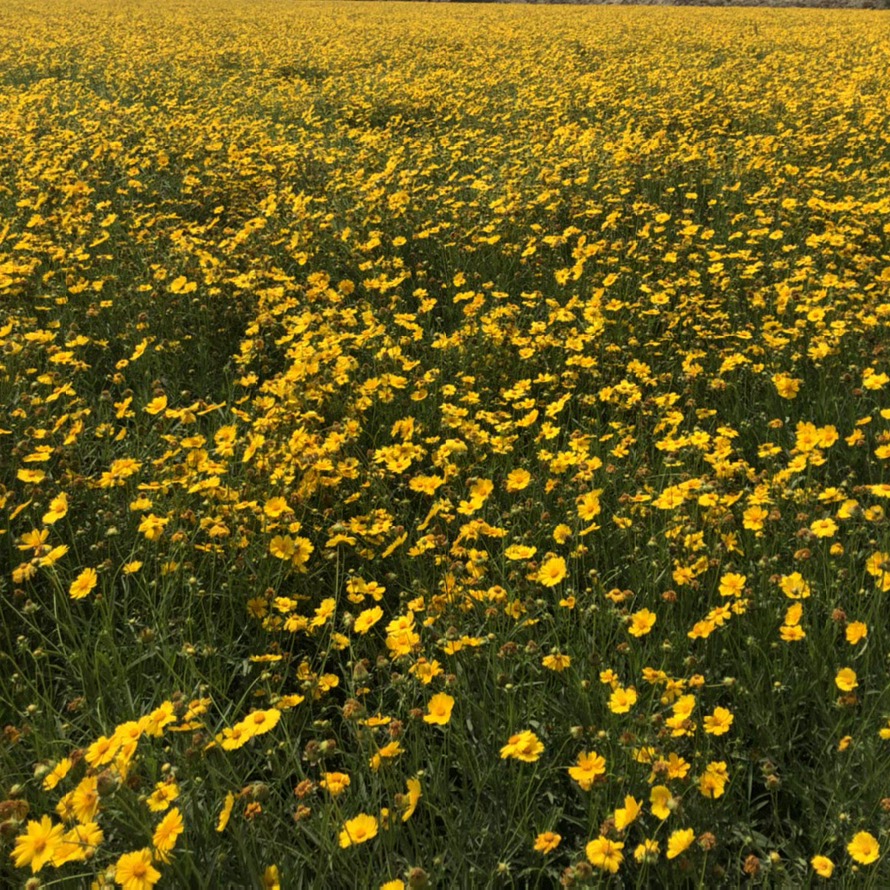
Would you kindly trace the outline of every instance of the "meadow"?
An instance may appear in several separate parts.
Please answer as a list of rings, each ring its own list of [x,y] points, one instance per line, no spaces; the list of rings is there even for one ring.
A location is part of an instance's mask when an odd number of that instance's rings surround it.
[[[882,11],[575,7],[197,0],[9,0],[0,18],[0,884],[28,888],[484,888],[890,887],[890,90],[890,21]]]

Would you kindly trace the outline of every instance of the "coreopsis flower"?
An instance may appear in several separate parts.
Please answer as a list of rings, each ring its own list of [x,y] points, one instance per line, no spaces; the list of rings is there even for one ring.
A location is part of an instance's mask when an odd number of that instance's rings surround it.
[[[534,844],[534,850],[543,854],[550,853],[558,847],[562,839],[561,835],[552,831],[546,831],[539,834],[536,838]]]
[[[526,762],[536,762],[545,748],[542,743],[532,730],[525,730],[510,737],[507,744],[502,747],[500,754],[502,759],[511,758]]]
[[[69,772],[73,764],[72,760],[66,757],[55,764],[43,778],[42,786],[44,790],[53,790],[59,783]]]
[[[332,796],[336,796],[344,792],[351,785],[351,780],[349,775],[341,772],[326,772],[323,779],[318,784]]]
[[[635,637],[641,637],[649,633],[652,629],[656,621],[657,615],[649,609],[645,608],[630,615],[630,619],[628,627],[628,632]]]
[[[615,873],[619,870],[624,858],[621,852],[624,846],[623,842],[611,841],[603,835],[589,842],[586,846],[586,855],[591,864],[598,868],[611,873]]]
[[[868,629],[866,624],[860,621],[855,621],[847,625],[845,633],[845,637],[848,643],[855,645],[867,636]]]
[[[667,819],[671,812],[673,807],[673,796],[669,788],[664,785],[655,785],[650,792],[650,801],[652,813],[658,818],[662,820]]]
[[[51,500],[48,510],[42,518],[43,525],[53,524],[68,513],[68,501],[66,492],[62,492]]]
[[[726,783],[729,781],[729,775],[725,761],[713,761],[708,764],[699,781],[699,790],[706,797],[714,799],[721,796],[724,792]]]
[[[571,663],[571,657],[560,653],[556,653],[543,657],[542,662],[543,666],[555,672],[561,672],[567,669]]]
[[[367,814],[361,814],[351,820],[347,820],[339,834],[339,847],[344,848],[363,843],[375,837],[378,833],[379,823],[375,816]]]
[[[527,487],[531,481],[531,474],[527,471],[521,468],[512,470],[508,475],[506,481],[506,490],[511,493],[515,493],[521,491]]]
[[[169,862],[169,855],[176,843],[177,839],[183,830],[183,822],[181,814],[178,808],[174,806],[165,816],[155,829],[152,840],[153,849],[158,860],[165,863]]]
[[[57,868],[67,863],[85,861],[93,855],[104,838],[104,833],[97,822],[89,822],[75,825],[64,834],[52,857],[52,865]]]
[[[695,838],[695,831],[691,829],[677,829],[669,836],[666,855],[668,859],[673,859],[685,852],[691,845]]]
[[[515,544],[506,548],[505,553],[506,558],[510,560],[529,560],[536,554],[537,548],[533,546]]]
[[[720,580],[718,590],[720,595],[724,597],[730,597],[728,596],[739,597],[744,591],[744,587],[747,580],[747,576],[737,573],[725,573]]]
[[[407,788],[407,794],[401,796],[401,805],[403,809],[402,816],[402,822],[407,821],[414,813],[422,795],[421,784],[419,778],[411,778],[406,780]]]
[[[811,860],[811,865],[816,873],[820,876],[827,879],[832,876],[834,869],[834,864],[829,858],[823,855],[814,855]]]
[[[835,683],[838,689],[844,692],[851,692],[854,688],[858,687],[858,681],[855,671],[850,668],[844,668],[839,670],[835,678]]]
[[[616,809],[614,816],[615,827],[618,831],[622,831],[638,817],[642,808],[641,802],[636,801],[632,796],[626,795],[623,807]]]
[[[783,593],[790,599],[803,599],[808,598],[811,594],[810,585],[797,571],[789,575],[781,576],[779,581],[779,585]]]
[[[578,756],[577,765],[568,768],[570,777],[579,783],[583,790],[588,791],[599,776],[605,775],[606,767],[605,758],[595,752],[582,751]]]
[[[827,537],[831,537],[837,532],[838,526],[831,518],[823,518],[812,522],[810,526],[810,530],[812,534],[819,538]]]
[[[431,698],[428,704],[428,713],[423,716],[423,721],[430,724],[445,725],[449,722],[454,704],[454,698],[445,693],[438,693]]]
[[[146,848],[141,850],[123,854],[117,861],[115,868],[115,882],[125,890],[151,890],[160,879],[162,875],[152,865],[152,855],[150,850]]]
[[[536,576],[539,583],[546,587],[553,587],[560,583],[565,577],[567,573],[567,569],[565,559],[560,556],[554,556],[547,559],[542,563]]]
[[[78,822],[85,824],[92,821],[98,811],[100,799],[98,788],[98,777],[94,775],[84,777],[72,792],[71,805],[73,813]]]
[[[861,831],[856,833],[847,846],[847,851],[856,863],[865,865],[874,863],[878,858],[880,854],[880,847],[878,841],[873,835],[866,831]]]
[[[146,800],[146,804],[149,810],[153,812],[162,812],[168,808],[172,802],[178,798],[180,793],[180,789],[175,781],[165,782],[167,781],[157,782],[154,791],[150,794]]]
[[[281,711],[275,708],[255,711],[250,714],[238,724],[248,732],[251,737],[263,734],[274,728],[279,722],[281,715]]]
[[[143,410],[150,415],[157,415],[166,409],[168,402],[166,395],[162,395],[155,398],[145,405]]]
[[[384,613],[381,607],[375,606],[364,610],[357,616],[353,624],[353,631],[359,634],[365,634],[378,622],[382,619]]]
[[[639,863],[643,863],[652,864],[656,862],[660,851],[660,846],[657,840],[651,839],[646,839],[634,849],[634,858]]]
[[[783,372],[775,374],[771,378],[779,396],[786,399],[794,399],[799,392],[800,386],[803,381],[799,378],[793,378],[788,374]]]
[[[733,722],[734,718],[733,714],[728,709],[721,707],[716,707],[712,715],[704,717],[703,725],[706,732],[712,735],[722,735],[728,732]]]
[[[629,712],[637,700],[637,693],[634,687],[620,687],[613,690],[610,696],[609,707],[613,713],[620,714]]]
[[[216,828],[216,832],[223,832],[227,826],[234,806],[235,798],[233,793],[229,791],[226,795]]]
[[[69,588],[69,595],[71,599],[76,600],[83,599],[96,587],[98,578],[96,570],[92,568],[85,568],[71,584]]]
[[[16,867],[21,868],[30,865],[33,874],[40,871],[45,864],[51,861],[56,850],[61,842],[64,831],[63,825],[53,825],[49,816],[44,815],[39,822],[30,820],[27,824],[24,832],[17,837],[12,855]]]

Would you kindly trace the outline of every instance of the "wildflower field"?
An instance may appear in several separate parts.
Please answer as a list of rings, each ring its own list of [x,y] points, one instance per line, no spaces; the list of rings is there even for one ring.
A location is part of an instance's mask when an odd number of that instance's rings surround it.
[[[38,888],[445,888],[890,886],[890,32],[887,12],[495,6],[326,2],[9,0],[0,19],[0,886]]]

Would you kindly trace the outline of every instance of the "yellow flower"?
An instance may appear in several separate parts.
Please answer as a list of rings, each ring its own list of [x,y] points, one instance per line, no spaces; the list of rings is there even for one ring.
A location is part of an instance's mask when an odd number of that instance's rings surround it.
[[[577,765],[568,768],[569,776],[577,781],[583,790],[588,791],[599,776],[605,775],[606,759],[595,752],[582,751],[578,756]]]
[[[673,804],[673,797],[669,787],[662,785],[657,785],[652,788],[650,794],[650,801],[652,813],[658,818],[662,820],[667,819],[671,812]]]
[[[46,525],[54,523],[59,519],[65,516],[68,510],[68,501],[66,493],[62,492],[50,501],[49,509],[42,518],[42,522]]]
[[[536,547],[531,546],[514,544],[506,548],[505,553],[506,558],[512,560],[527,560],[532,558],[537,551]]]
[[[225,797],[222,809],[217,823],[216,830],[218,832],[224,831],[230,818],[234,804],[234,794],[230,792]]]
[[[446,725],[450,719],[455,700],[449,695],[445,693],[438,693],[431,698],[428,704],[428,712],[423,718],[424,722],[431,724]]]
[[[527,471],[523,469],[514,469],[508,474],[506,482],[506,490],[511,493],[519,492],[526,488],[529,484],[531,480],[531,474]]]
[[[336,796],[344,792],[351,783],[349,775],[341,772],[326,772],[324,777],[318,784],[333,796]]]
[[[846,629],[845,636],[848,643],[855,645],[867,636],[868,629],[866,624],[860,621],[850,622]]]
[[[64,834],[54,853],[52,860],[53,866],[58,868],[67,863],[85,861],[95,853],[97,847],[104,840],[104,833],[96,822],[90,822],[76,825]]]
[[[726,783],[729,781],[729,776],[726,761],[717,762],[712,760],[707,766],[699,781],[699,790],[706,797],[714,799],[720,797],[724,792]]]
[[[637,700],[637,693],[634,687],[617,687],[611,694],[609,704],[609,708],[613,713],[620,714],[629,712]]]
[[[542,660],[542,665],[547,668],[556,672],[561,672],[567,669],[571,663],[571,657],[560,653],[556,653],[544,657]]]
[[[745,584],[747,580],[745,575],[734,573],[726,573],[721,577],[718,590],[720,595],[724,597],[732,596],[737,597],[743,593]]]
[[[168,402],[166,396],[162,395],[153,399],[144,408],[145,412],[152,415],[156,415],[165,410]]]
[[[636,819],[641,811],[642,806],[641,802],[636,801],[632,796],[626,795],[624,803],[624,807],[616,809],[614,816],[615,827],[618,831],[622,831]]]
[[[880,849],[879,844],[875,837],[866,831],[859,831],[847,845],[847,850],[856,863],[865,865],[870,864],[876,861],[880,854]]]
[[[685,852],[693,842],[695,838],[695,831],[691,829],[677,829],[670,835],[666,854],[668,859],[673,859]]]
[[[339,834],[339,847],[345,848],[368,841],[376,836],[378,832],[378,819],[372,815],[362,814],[346,822]]]
[[[637,862],[652,864],[657,861],[657,858],[660,851],[660,847],[658,841],[653,839],[647,839],[637,846],[634,852],[634,857]]]
[[[545,831],[536,837],[534,845],[534,850],[541,853],[546,854],[556,849],[561,841],[561,835],[551,831]]]
[[[71,802],[72,810],[78,822],[84,824],[92,821],[99,808],[98,776],[87,776],[77,785],[72,794]]]
[[[115,882],[122,886],[123,890],[150,890],[160,879],[161,875],[152,865],[152,852],[146,848],[141,850],[124,854],[118,859],[115,868]]]
[[[70,758],[63,758],[44,776],[42,785],[45,790],[53,790],[67,774],[71,768],[73,764]]]
[[[151,812],[162,812],[168,808],[171,802],[177,799],[180,793],[179,788],[175,781],[167,782],[163,781],[157,783],[154,791],[150,794],[146,800],[146,804]]]
[[[263,890],[280,890],[280,878],[278,866],[273,864],[265,868],[262,878],[262,882]]]
[[[513,758],[525,762],[536,762],[545,748],[542,743],[532,730],[525,730],[510,737],[507,744],[502,747],[500,754],[502,759]]]
[[[714,735],[721,735],[726,734],[729,730],[734,718],[733,714],[727,709],[722,707],[716,707],[712,715],[705,717],[703,721],[704,728],[707,733]]]
[[[16,868],[22,868],[30,864],[33,873],[38,872],[47,862],[51,861],[56,850],[62,839],[65,828],[61,825],[53,825],[49,816],[44,815],[39,822],[32,820],[27,823],[24,833],[16,838],[15,848],[12,854]]]
[[[786,399],[794,399],[799,392],[800,386],[803,381],[799,378],[793,378],[785,372],[774,374],[771,378],[779,396]]]
[[[630,622],[628,628],[628,632],[635,637],[641,637],[649,633],[652,629],[656,621],[657,615],[649,609],[645,608],[630,615]]]
[[[353,625],[353,630],[359,634],[366,634],[383,616],[383,611],[381,607],[376,606],[364,610],[357,616]]]
[[[87,596],[97,585],[97,573],[95,569],[91,568],[85,568],[71,584],[69,588],[69,596],[74,600],[78,600]]]
[[[565,559],[560,556],[555,556],[547,559],[541,565],[537,575],[537,579],[544,587],[553,587],[560,583],[566,576],[567,570]]]
[[[838,526],[831,518],[823,518],[812,522],[810,526],[810,530],[817,538],[829,537],[833,536],[837,531]]]
[[[829,878],[833,875],[834,866],[833,862],[827,857],[822,855],[817,855],[812,857],[811,864],[815,872],[821,877],[825,878]]]
[[[163,862],[169,862],[169,855],[176,843],[177,838],[183,832],[183,821],[179,808],[173,807],[165,816],[155,829],[152,840],[152,844],[158,859]]]
[[[858,687],[858,683],[856,673],[850,668],[844,668],[837,672],[835,679],[835,684],[842,692],[849,692]]]
[[[407,821],[414,813],[422,795],[420,780],[416,778],[406,779],[407,789],[407,794],[402,796],[401,804],[404,810],[402,814],[402,822]]]
[[[616,873],[619,869],[624,857],[621,851],[625,845],[620,842],[612,841],[601,835],[600,837],[589,842],[586,847],[586,855],[591,864],[605,871]]]

